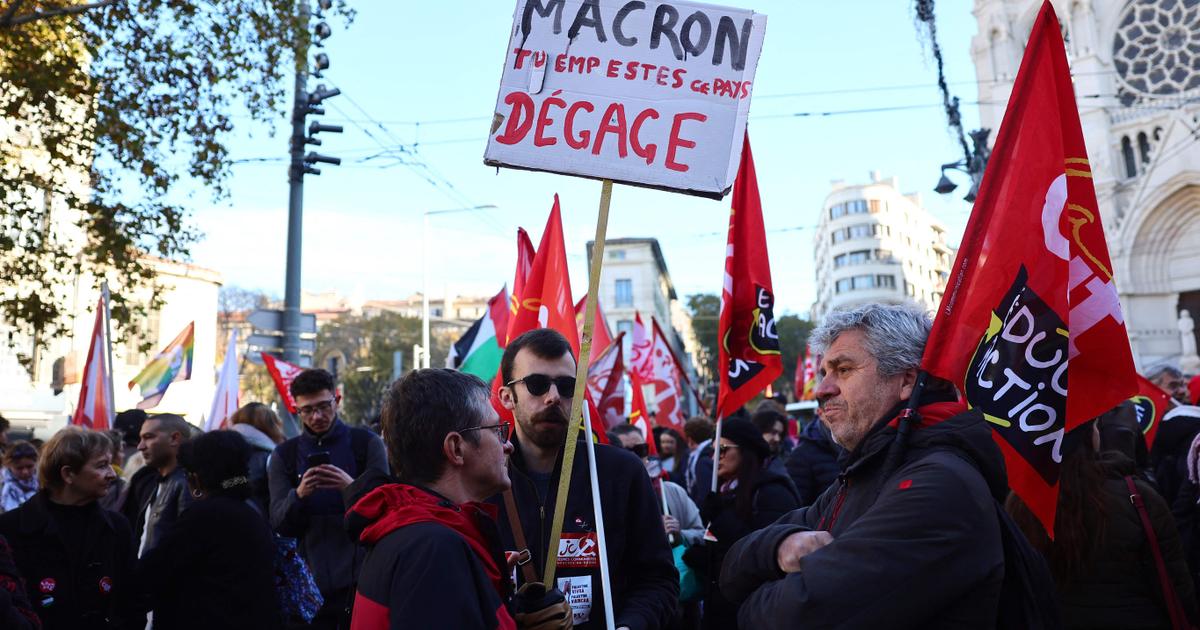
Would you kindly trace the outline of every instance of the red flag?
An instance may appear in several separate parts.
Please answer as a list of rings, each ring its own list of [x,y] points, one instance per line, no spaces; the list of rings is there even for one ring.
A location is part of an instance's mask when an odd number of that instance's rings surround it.
[[[588,392],[592,401],[596,401],[597,415],[604,426],[610,428],[625,421],[624,413],[625,399],[624,385],[623,338],[624,333],[620,333],[607,350],[588,365]]]
[[[773,311],[774,299],[761,206],[748,132],[745,136],[741,162],[733,190],[719,325],[719,384],[717,410],[718,419],[730,415],[761,391],[782,373],[782,362]]]
[[[579,351],[578,333],[575,323],[575,313],[568,272],[558,196],[554,195],[554,203],[541,239],[527,274],[521,279],[521,267],[519,259],[517,284],[523,285],[514,291],[514,304],[520,304],[509,319],[507,339],[511,340],[528,331],[540,328],[551,328],[562,334],[570,344],[576,358]],[[492,403],[504,420],[511,421],[513,417],[511,411],[504,409],[499,399],[499,390],[503,385],[503,373],[498,373],[492,388]]]
[[[1130,398],[1135,407],[1138,422],[1142,429],[1145,436],[1147,450],[1151,448],[1158,429],[1164,416],[1171,408],[1171,398],[1169,394],[1144,377],[1138,374],[1137,379],[1138,389],[1137,394]]]
[[[685,383],[690,384],[669,343],[665,334],[659,326],[658,322],[652,316],[653,336],[653,343],[649,360],[652,366],[651,381],[654,387],[656,413],[655,420],[659,426],[669,426],[682,433],[686,417],[683,404],[685,399],[683,388]]]
[[[1008,107],[924,354],[923,369],[960,385],[967,402],[985,413],[1006,459],[1010,486],[1053,535],[1063,434],[1118,404],[1136,392],[1135,372],[1097,204],[1059,24],[1049,2],[1045,2],[1033,27]]]
[[[817,358],[812,355],[811,347],[807,345],[802,360],[798,360],[796,372],[796,387],[795,391],[796,399],[806,401],[815,400],[816,374],[816,370]]]
[[[633,329],[631,347],[631,356],[628,362],[630,373],[635,373],[644,380],[650,380],[653,375],[653,366],[651,359],[653,344],[653,338],[646,328],[638,311],[635,315],[635,323]]]
[[[506,347],[508,323],[510,318],[510,298],[505,285],[500,292],[488,300],[488,314],[492,322],[494,331],[496,336],[497,345],[502,349]]]
[[[290,392],[291,383],[304,368],[278,359],[266,353],[260,353],[266,367],[286,408],[291,414],[296,414],[296,407],[295,402]]]
[[[519,309],[520,301],[525,289],[528,275],[532,267],[535,251],[528,233],[522,228],[518,228],[517,243],[518,252],[513,285],[513,291],[510,297],[511,302],[509,316],[505,318],[505,328],[497,328],[497,338],[502,348],[507,346],[507,340],[511,338],[508,334],[509,325]]]
[[[98,302],[95,320],[83,375],[81,381],[80,397],[70,424],[96,430],[106,430],[111,427],[114,411],[110,392],[112,373],[107,363],[104,319],[105,301],[103,295]]]
[[[612,336],[600,304],[596,304],[596,314],[593,327],[593,336],[591,349],[589,355],[589,362],[594,362],[612,343]],[[582,340],[584,313],[586,304],[587,294],[575,304],[575,315],[579,338]]]
[[[590,428],[597,443],[604,444],[610,444],[607,435],[607,429],[604,424],[603,420],[589,391],[585,396],[585,400],[590,422]]]
[[[658,454],[651,428],[651,420],[644,396],[645,386],[640,377],[631,374],[632,396],[632,408],[629,423],[637,427],[642,431],[646,441],[650,455],[657,456]]]

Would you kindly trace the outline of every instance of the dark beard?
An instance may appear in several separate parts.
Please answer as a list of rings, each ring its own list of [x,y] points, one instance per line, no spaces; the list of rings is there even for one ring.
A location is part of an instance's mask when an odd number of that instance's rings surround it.
[[[559,406],[555,405],[541,411],[522,423],[526,435],[537,447],[548,450],[560,448],[564,443],[567,424],[567,415]]]

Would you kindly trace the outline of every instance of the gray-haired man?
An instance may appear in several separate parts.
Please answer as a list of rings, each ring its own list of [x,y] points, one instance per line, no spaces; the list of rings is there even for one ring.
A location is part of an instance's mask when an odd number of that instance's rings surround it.
[[[995,503],[1007,493],[1004,461],[981,414],[958,402],[949,384],[934,381],[921,396],[920,422],[911,433],[902,463],[889,475],[884,463],[896,433],[895,421],[912,392],[931,323],[927,315],[911,306],[873,304],[830,314],[811,337],[823,358],[819,369],[823,377],[816,391],[822,418],[837,443],[847,451],[839,481],[822,494],[812,506],[791,512],[775,524],[742,539],[729,552],[721,572],[721,588],[733,601],[744,601],[738,616],[742,627],[769,628],[797,622],[806,627],[950,627],[979,628],[995,626],[1004,570],[1004,553]]]

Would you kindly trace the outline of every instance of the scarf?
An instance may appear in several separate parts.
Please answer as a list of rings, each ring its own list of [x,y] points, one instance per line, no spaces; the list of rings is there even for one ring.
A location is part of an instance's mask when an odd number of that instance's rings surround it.
[[[37,476],[32,477],[27,481],[23,481],[15,477],[9,467],[3,467],[1,476],[2,480],[2,488],[0,488],[0,511],[6,512],[14,510],[34,495],[38,490]]]

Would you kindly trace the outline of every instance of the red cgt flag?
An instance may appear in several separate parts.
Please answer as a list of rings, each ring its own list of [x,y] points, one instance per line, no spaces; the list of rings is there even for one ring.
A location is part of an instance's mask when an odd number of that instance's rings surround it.
[[[597,303],[593,331],[592,345],[589,355],[589,363],[597,360],[599,356],[607,350],[613,342],[613,339],[601,306]],[[579,338],[582,339],[584,321],[584,311],[586,304],[587,294],[575,304],[575,315]]]
[[[730,415],[765,388],[782,373],[782,361],[773,310],[774,299],[761,206],[749,138],[746,133],[740,166],[733,190],[719,324],[719,388],[716,414],[719,419]]]
[[[536,254],[527,231],[522,228],[518,228],[517,243],[518,252],[512,293],[510,297],[511,302],[509,316],[505,318],[505,329],[497,329],[497,339],[501,347],[506,347],[508,339],[511,338],[508,333],[512,320],[518,312],[520,307],[520,298],[524,293],[527,280]]]
[[[595,401],[598,412],[597,416],[606,429],[625,422],[624,412],[625,402],[624,380],[625,368],[623,358],[623,331],[601,355],[589,363],[588,374],[588,391],[591,401]]]
[[[511,340],[526,332],[539,328],[553,328],[566,338],[577,357],[579,350],[578,332],[575,323],[575,313],[569,280],[558,195],[555,195],[553,206],[540,242],[527,273],[522,279],[521,257],[529,252],[520,244],[517,276],[513,296],[515,308],[509,320],[507,339]],[[501,405],[498,393],[503,383],[503,373],[498,373],[492,388],[492,403],[504,420],[513,421],[513,415]]]
[[[922,366],[929,373],[957,383],[969,404],[985,413],[1006,460],[1010,486],[1053,535],[1064,434],[1136,393],[1135,373],[1097,204],[1059,24],[1049,2],[1044,3],[1033,28],[1001,128],[927,345]]]
[[[629,419],[629,423],[639,428],[642,432],[648,447],[648,453],[654,456],[658,455],[652,431],[652,424],[644,396],[645,389],[648,385],[643,383],[640,377],[631,373],[632,398],[631,413]]]
[[[297,375],[305,369],[301,367],[276,358],[266,353],[260,353],[263,362],[275,385],[276,389],[289,412],[294,415],[297,411],[295,402],[290,392],[290,385]]]
[[[1140,375],[1137,375],[1138,393],[1129,399],[1134,404],[1138,422],[1142,429],[1145,437],[1147,450],[1152,447],[1158,429],[1164,416],[1171,408],[1171,399],[1170,395],[1150,381]]]

